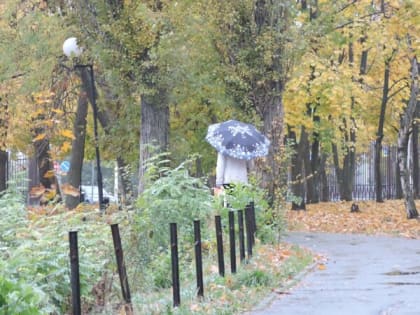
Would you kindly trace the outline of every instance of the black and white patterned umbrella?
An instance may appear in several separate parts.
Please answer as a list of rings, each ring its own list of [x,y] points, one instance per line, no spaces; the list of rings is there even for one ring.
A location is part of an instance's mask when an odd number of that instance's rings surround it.
[[[270,141],[252,125],[234,120],[230,120],[225,122],[210,125],[207,132],[206,139],[217,151],[224,155],[230,156],[238,159],[249,160],[258,157],[267,155],[270,143]]]

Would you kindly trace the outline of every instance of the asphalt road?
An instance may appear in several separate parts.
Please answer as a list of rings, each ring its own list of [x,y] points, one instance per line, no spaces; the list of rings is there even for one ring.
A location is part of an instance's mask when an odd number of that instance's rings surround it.
[[[253,315],[388,315],[420,315],[420,240],[416,240],[381,236],[371,236],[344,234],[307,233],[290,233],[284,240],[288,242],[301,245],[328,257],[324,268],[315,268],[303,276],[300,282],[285,294],[272,294],[253,311],[246,314]]]

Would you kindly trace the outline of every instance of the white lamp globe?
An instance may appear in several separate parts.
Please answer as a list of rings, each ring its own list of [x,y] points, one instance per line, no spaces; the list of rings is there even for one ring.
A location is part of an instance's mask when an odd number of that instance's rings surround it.
[[[70,37],[64,41],[63,47],[63,51],[66,56],[69,57],[75,56],[73,57],[78,57],[80,56],[82,52],[82,48],[79,47],[77,43],[77,39],[74,37]]]

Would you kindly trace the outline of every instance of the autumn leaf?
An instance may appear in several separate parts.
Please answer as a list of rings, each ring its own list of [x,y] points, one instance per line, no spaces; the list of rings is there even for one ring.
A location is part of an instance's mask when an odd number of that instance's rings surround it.
[[[61,147],[61,152],[65,153],[70,151],[71,147],[71,143],[68,141],[64,141]]]
[[[60,130],[60,134],[64,137],[74,140],[72,139],[75,139],[74,135],[72,131],[68,129],[63,129],[65,130]]]
[[[52,178],[56,175],[55,174],[54,170],[49,170],[42,176],[45,178]]]
[[[321,263],[319,264],[318,264],[317,268],[320,270],[325,270],[326,269],[326,265]]]
[[[80,193],[79,189],[69,184],[63,184],[61,187],[62,191],[65,195],[69,195],[74,197],[78,197],[80,194]]]
[[[43,195],[43,198],[47,200],[53,200],[56,195],[56,191],[53,189],[46,189]]]
[[[47,134],[43,133],[38,135],[31,141],[35,142],[43,140],[46,136],[46,135]]]
[[[420,239],[420,226],[417,220],[408,220],[406,217],[405,208],[403,200],[388,200],[383,203],[379,204],[374,201],[363,201],[357,202],[361,212],[350,212],[351,206],[353,202],[335,202],[312,204],[307,205],[307,211],[301,211],[287,210],[286,215],[289,230],[303,230],[320,232],[343,233],[385,234]],[[420,202],[416,200],[416,207],[420,208]]]
[[[30,191],[30,197],[33,198],[40,198],[43,194],[45,192],[45,188],[41,183],[40,185],[32,187]]]

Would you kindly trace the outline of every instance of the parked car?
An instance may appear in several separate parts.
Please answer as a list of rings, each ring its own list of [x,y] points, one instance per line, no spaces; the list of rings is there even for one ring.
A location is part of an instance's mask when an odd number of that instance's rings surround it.
[[[84,202],[91,203],[96,203],[99,201],[98,186],[84,185],[81,186],[82,199]],[[105,204],[112,203],[116,203],[117,199],[113,195],[109,193],[104,189],[103,190],[103,200]]]

